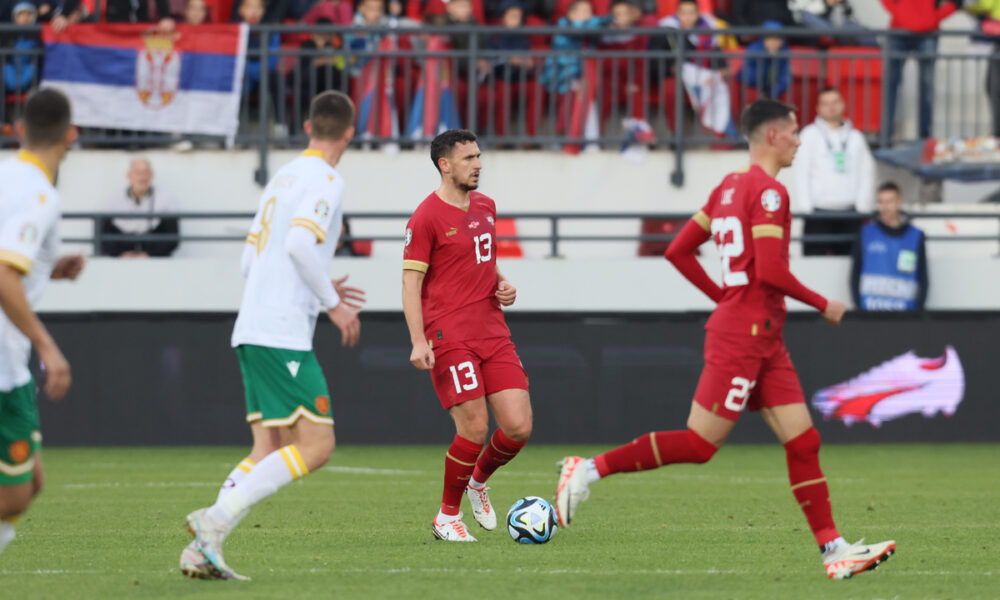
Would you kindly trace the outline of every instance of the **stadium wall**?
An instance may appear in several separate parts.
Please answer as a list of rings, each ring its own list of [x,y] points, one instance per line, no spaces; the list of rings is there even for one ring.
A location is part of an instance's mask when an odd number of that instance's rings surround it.
[[[250,435],[244,421],[241,377],[234,352],[229,347],[233,313],[48,314],[44,319],[74,366],[74,389],[62,403],[39,402],[47,445],[139,445],[248,444]],[[509,315],[512,332],[531,381],[535,420],[534,441],[542,443],[620,443],[650,430],[683,427],[702,363],[704,313],[520,313]],[[815,315],[793,314],[786,328],[787,344],[799,371],[807,400],[821,389],[842,382],[913,349],[921,357],[940,357],[952,345],[960,358],[947,361],[948,379],[925,378],[921,383],[947,404],[962,399],[953,417],[922,415],[935,407],[917,402],[901,412],[916,411],[874,426],[860,421],[849,427],[836,418],[827,420],[813,407],[819,431],[831,443],[1000,441],[1000,431],[995,424],[995,361],[1000,352],[1000,312],[939,312],[920,315],[849,314],[841,328],[830,328]],[[451,422],[438,403],[427,375],[410,367],[407,335],[401,314],[377,312],[365,315],[361,348],[342,350],[336,330],[327,323],[319,328],[315,349],[329,379],[339,442],[345,444],[442,443],[453,435]],[[757,415],[745,415],[730,441],[772,443],[774,437]]]

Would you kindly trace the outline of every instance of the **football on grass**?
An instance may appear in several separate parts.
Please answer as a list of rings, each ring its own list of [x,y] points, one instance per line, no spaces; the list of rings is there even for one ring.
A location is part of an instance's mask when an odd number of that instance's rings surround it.
[[[550,503],[539,497],[529,496],[517,500],[507,514],[507,523],[508,531],[513,540],[521,544],[540,544],[548,542],[556,532],[558,528],[554,509]]]

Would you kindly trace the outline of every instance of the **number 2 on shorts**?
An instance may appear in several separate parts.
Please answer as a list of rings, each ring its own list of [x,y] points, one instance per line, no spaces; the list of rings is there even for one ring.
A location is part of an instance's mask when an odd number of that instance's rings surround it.
[[[450,369],[455,387],[457,393],[461,394],[463,390],[468,391],[475,389],[478,385],[473,363],[470,361],[466,361],[455,366],[451,366]],[[469,382],[462,385],[459,375],[459,371],[463,371],[463,376]]]
[[[742,377],[735,377],[730,381],[734,387],[729,390],[724,405],[728,409],[735,412],[741,412],[744,408],[748,400],[751,390],[756,386],[756,381],[751,381]]]

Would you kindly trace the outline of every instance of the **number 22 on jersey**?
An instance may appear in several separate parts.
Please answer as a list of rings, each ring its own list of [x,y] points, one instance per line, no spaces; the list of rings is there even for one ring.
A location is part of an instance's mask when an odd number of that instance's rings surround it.
[[[727,216],[711,220],[711,233],[720,253],[722,268],[722,278],[725,285],[731,287],[747,285],[749,281],[746,271],[731,271],[731,260],[740,257],[745,249],[742,223],[737,216]]]

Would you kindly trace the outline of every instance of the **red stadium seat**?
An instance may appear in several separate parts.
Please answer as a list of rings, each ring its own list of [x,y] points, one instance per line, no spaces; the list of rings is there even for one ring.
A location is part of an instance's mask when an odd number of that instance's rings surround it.
[[[878,48],[864,47],[838,47],[829,49],[826,79],[826,85],[837,88],[844,97],[847,115],[857,129],[866,132],[879,131],[881,124],[881,101],[882,69],[881,52]]]
[[[521,258],[524,256],[522,248],[517,240],[504,240],[498,239],[496,244],[497,248],[497,257],[510,258]],[[498,238],[507,237],[512,237],[517,235],[516,221],[514,219],[498,218],[496,222],[496,233]]]

